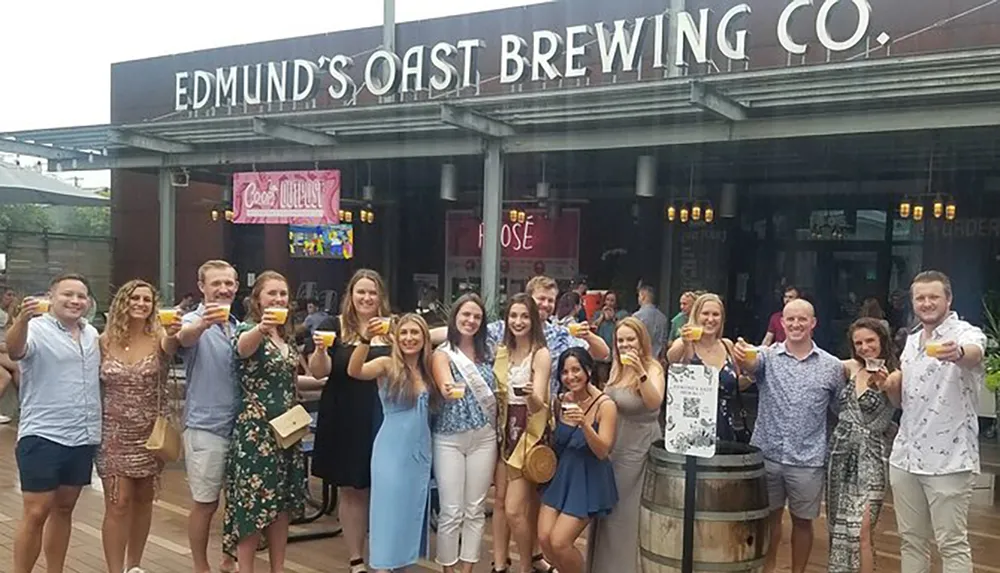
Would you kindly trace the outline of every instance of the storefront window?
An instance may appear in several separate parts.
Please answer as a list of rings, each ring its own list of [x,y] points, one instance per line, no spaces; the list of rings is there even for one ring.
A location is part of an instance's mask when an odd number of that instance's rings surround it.
[[[836,209],[811,210],[780,212],[774,214],[772,218],[775,238],[781,240],[810,241],[885,241],[888,216],[885,210],[861,209],[856,210]]]

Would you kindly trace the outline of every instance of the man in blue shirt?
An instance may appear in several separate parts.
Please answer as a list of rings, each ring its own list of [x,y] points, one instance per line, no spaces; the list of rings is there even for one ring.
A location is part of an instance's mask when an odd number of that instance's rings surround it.
[[[31,573],[44,543],[47,571],[63,571],[72,525],[72,514],[83,486],[90,484],[94,457],[101,438],[100,350],[97,331],[83,318],[90,304],[88,284],[82,275],[68,274],[55,278],[50,285],[48,301],[43,298],[28,298],[7,333],[6,342],[10,357],[19,363],[21,374],[21,414],[16,451],[23,501],[23,516],[16,532],[13,573]]]
[[[218,507],[225,474],[225,465],[231,434],[235,421],[237,395],[232,363],[233,351],[231,337],[236,323],[229,312],[238,288],[237,272],[229,263],[221,260],[211,260],[204,263],[198,270],[199,286],[204,302],[182,318],[183,326],[177,336],[181,346],[180,355],[184,362],[186,373],[186,389],[184,419],[184,438],[186,470],[194,505],[189,515],[188,532],[195,573],[210,573],[207,552],[212,519]],[[235,567],[231,558],[223,556],[222,571],[233,571]]]
[[[747,360],[747,344],[740,338],[733,353],[745,371],[756,372],[759,391],[759,411],[751,443],[760,449],[764,457],[773,531],[764,570],[769,573],[774,571],[781,538],[781,524],[786,502],[792,518],[792,572],[805,572],[813,540],[812,521],[819,517],[825,479],[825,464],[827,452],[827,414],[847,380],[845,370],[840,360],[819,348],[812,340],[816,322],[813,305],[802,299],[789,301],[784,308],[781,319],[787,339],[760,351],[758,357]]]

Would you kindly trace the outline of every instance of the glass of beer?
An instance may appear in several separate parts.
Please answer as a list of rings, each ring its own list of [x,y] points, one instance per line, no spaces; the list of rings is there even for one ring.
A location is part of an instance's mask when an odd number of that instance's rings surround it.
[[[872,373],[879,372],[883,368],[885,364],[885,360],[877,358],[865,358],[865,370]]]
[[[336,331],[322,331],[316,330],[315,334],[320,336],[322,341],[323,346],[327,348],[332,347],[336,339]]]
[[[699,340],[702,338],[704,331],[704,327],[696,325],[692,325],[688,331],[686,339],[693,342],[701,341]]]
[[[756,360],[758,356],[759,351],[758,347],[754,346],[746,346],[744,349],[744,353],[747,361],[751,361]]]
[[[928,341],[925,345],[925,352],[928,357],[937,357],[941,352],[943,345],[943,341]]]
[[[161,325],[165,326],[174,324],[180,319],[180,314],[178,310],[174,308],[162,308],[158,310],[158,317]]]
[[[578,323],[572,323],[567,326],[569,332],[571,336],[578,337],[583,333],[584,329],[583,325]]]
[[[512,385],[513,395],[515,396],[522,397],[527,395],[527,385]]]
[[[620,357],[620,361],[623,366],[627,366],[633,364],[633,361],[631,356],[625,354],[621,354]]]
[[[383,335],[383,336],[388,334],[390,330],[391,326],[391,318],[385,317],[380,317],[380,325],[379,334]]]
[[[216,302],[214,312],[218,312],[222,317],[224,322],[229,320],[231,311],[231,304],[217,303]]]
[[[41,314],[45,314],[49,312],[51,306],[51,302],[49,298],[45,297],[32,297],[32,300],[37,303],[37,311]]]
[[[579,410],[581,409],[577,403],[570,401],[566,400],[561,403],[561,408],[564,413],[574,409]]]
[[[288,307],[270,307],[264,310],[269,315],[279,324],[283,324],[287,321],[288,311]]]

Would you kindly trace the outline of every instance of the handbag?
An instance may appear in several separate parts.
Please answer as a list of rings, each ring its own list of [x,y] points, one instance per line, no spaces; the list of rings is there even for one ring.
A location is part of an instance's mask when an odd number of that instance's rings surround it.
[[[745,379],[753,380],[749,375],[743,374],[739,364],[732,355],[731,350],[728,344],[724,344],[727,354],[732,361],[736,371],[737,381],[735,397],[736,404],[742,424],[742,429],[733,428],[735,438],[738,443],[749,444],[752,438],[753,428],[748,421],[747,410],[743,401],[742,392],[740,388],[740,382]]]
[[[183,451],[181,434],[176,424],[172,423],[169,404],[167,414],[163,412],[162,405],[163,395],[167,389],[163,387],[164,383],[162,375],[158,387],[157,409],[158,415],[150,435],[145,444],[145,448],[151,452],[164,463],[172,463],[180,459]],[[176,384],[174,369],[168,364],[167,368],[170,380]]]
[[[309,432],[311,421],[311,416],[301,404],[297,404],[286,412],[276,417],[268,422],[279,448],[287,449],[302,440]]]

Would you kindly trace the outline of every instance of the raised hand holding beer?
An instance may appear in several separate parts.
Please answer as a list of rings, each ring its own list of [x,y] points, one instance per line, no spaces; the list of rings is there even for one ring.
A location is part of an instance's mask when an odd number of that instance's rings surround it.
[[[205,309],[202,316],[202,320],[212,325],[219,324],[223,324],[228,321],[230,312],[231,305],[222,303],[205,303]]]
[[[48,312],[50,308],[50,302],[48,298],[42,297],[26,297],[21,304],[21,312],[18,317],[26,321],[38,316],[40,316]]]

